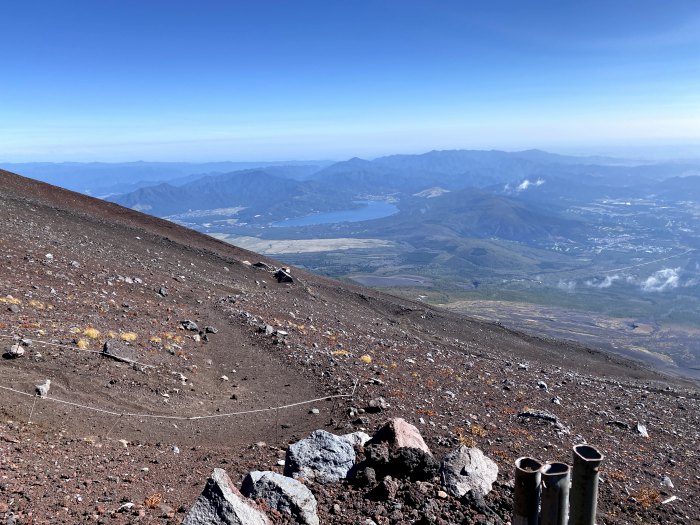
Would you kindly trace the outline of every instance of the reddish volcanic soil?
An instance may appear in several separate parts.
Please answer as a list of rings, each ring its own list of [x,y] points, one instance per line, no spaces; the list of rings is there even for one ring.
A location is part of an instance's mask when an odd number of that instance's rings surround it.
[[[604,453],[597,523],[700,523],[699,391],[695,384],[664,376],[637,363],[572,344],[520,333],[427,306],[291,269],[294,283],[278,283],[269,270],[251,265],[262,261],[275,268],[281,264],[155,218],[0,171],[1,270],[0,275],[0,350],[8,353],[17,339],[25,339],[22,357],[0,359],[0,520],[9,523],[180,523],[214,467],[222,467],[237,482],[251,469],[280,471],[286,445],[320,428],[339,434],[363,429],[371,434],[390,417],[402,417],[417,426],[437,458],[463,442],[476,445],[500,465],[499,480],[486,499],[489,513],[452,497],[438,498],[439,484],[401,482],[395,500],[378,502],[364,498],[367,491],[344,483],[328,486],[308,484],[318,500],[321,524],[355,524],[370,518],[379,524],[496,522],[511,519],[513,461],[524,454],[544,460],[571,462],[571,446],[586,441]],[[517,415],[526,409],[545,410],[558,416],[561,426]],[[349,416],[350,407],[362,409],[380,395],[390,405],[381,412]],[[118,355],[137,363],[113,360],[99,353],[108,339]],[[34,397],[35,385],[52,380],[48,399]],[[286,408],[276,408],[313,399],[341,396]],[[646,425],[649,438],[636,433],[637,422]],[[287,523],[285,517],[270,513],[274,523]],[[198,326],[193,331],[182,324],[188,319]],[[674,487],[661,483],[667,475]]]

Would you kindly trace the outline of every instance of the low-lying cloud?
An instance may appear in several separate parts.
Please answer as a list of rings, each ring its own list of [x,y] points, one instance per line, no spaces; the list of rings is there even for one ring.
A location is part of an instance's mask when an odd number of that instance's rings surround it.
[[[570,292],[574,291],[576,287],[576,281],[574,280],[560,280],[557,285],[558,288],[565,291]]]
[[[616,274],[611,276],[609,275],[602,279],[597,278],[585,281],[585,284],[590,287],[601,289],[605,289],[611,287],[613,283],[622,278]]]
[[[524,180],[517,186],[516,191],[520,192],[525,190],[532,186],[537,187],[538,187],[544,184],[546,182],[542,179],[539,179],[539,178],[535,181],[531,181],[527,179]]]
[[[646,292],[662,292],[671,289],[676,289],[679,285],[679,272],[680,268],[665,268],[667,269],[660,270],[656,272],[643,281],[641,285],[642,290]]]

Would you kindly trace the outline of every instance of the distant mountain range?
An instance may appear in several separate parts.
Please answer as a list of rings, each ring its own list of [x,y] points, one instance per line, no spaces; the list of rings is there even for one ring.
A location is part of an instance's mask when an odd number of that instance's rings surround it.
[[[138,162],[121,164],[80,163],[8,165],[9,169],[52,183],[93,193],[103,192],[106,199],[130,208],[163,217],[174,216],[195,212],[206,218],[208,210],[234,210],[230,217],[216,219],[222,223],[262,227],[287,219],[315,213],[359,208],[363,200],[392,199],[400,211],[390,218],[375,220],[369,229],[387,238],[441,229],[445,235],[474,238],[496,238],[538,245],[545,240],[580,238],[585,227],[579,219],[562,214],[570,205],[602,198],[636,198],[697,199],[700,192],[700,164],[678,163],[651,163],[604,157],[578,157],[558,155],[539,150],[515,152],[467,150],[448,150],[415,155],[392,155],[370,160],[356,158],[334,163],[328,161],[257,163],[220,162],[199,164]]]

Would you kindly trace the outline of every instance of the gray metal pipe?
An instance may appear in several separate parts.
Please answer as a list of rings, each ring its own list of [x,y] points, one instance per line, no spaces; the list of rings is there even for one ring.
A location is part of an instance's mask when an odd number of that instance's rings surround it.
[[[595,521],[597,509],[599,467],[604,457],[597,449],[589,445],[582,444],[573,447],[573,455],[574,459],[572,480],[570,510],[570,525],[595,525]]]
[[[541,469],[541,500],[540,525],[567,525],[568,521],[569,491],[571,480],[571,471],[570,466],[564,463],[554,462],[545,464]]]
[[[515,462],[515,475],[514,500],[512,525],[538,525],[539,517],[540,484],[541,478],[540,470],[542,466],[541,462],[533,458],[527,457],[520,457]]]

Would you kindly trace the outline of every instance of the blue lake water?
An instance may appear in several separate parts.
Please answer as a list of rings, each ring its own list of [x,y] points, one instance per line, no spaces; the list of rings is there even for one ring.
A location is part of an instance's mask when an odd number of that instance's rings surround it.
[[[392,203],[381,201],[362,201],[362,208],[330,212],[316,213],[301,217],[287,219],[272,224],[273,227],[293,227],[340,223],[347,222],[358,222],[377,219],[393,215],[399,211],[397,207]]]

